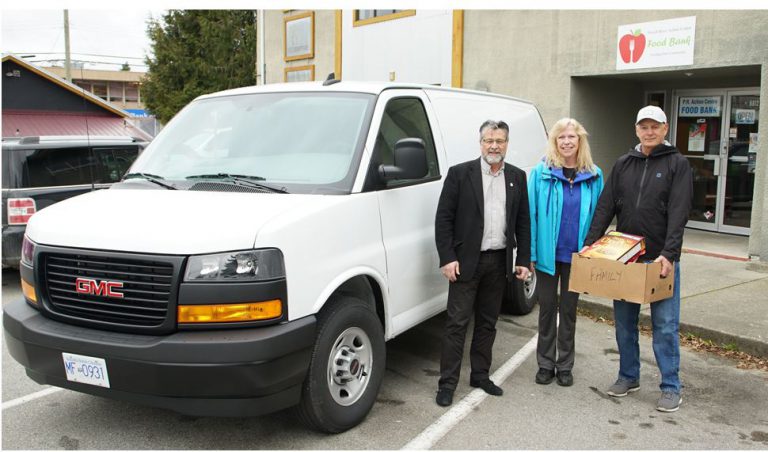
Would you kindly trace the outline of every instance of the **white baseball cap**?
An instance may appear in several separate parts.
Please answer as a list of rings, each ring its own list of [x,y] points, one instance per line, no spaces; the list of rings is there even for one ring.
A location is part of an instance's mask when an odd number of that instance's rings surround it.
[[[637,114],[636,125],[640,122],[645,119],[651,119],[657,122],[662,123],[667,123],[667,119],[666,115],[662,109],[656,106],[647,106],[640,109]]]

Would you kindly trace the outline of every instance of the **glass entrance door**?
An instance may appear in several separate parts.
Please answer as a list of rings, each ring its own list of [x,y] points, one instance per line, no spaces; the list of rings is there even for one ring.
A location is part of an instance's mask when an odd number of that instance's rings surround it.
[[[757,130],[759,119],[759,90],[702,90],[677,92],[675,98],[676,114],[672,140],[691,165],[693,174],[693,203],[688,226],[708,230],[748,235],[750,231],[750,223],[754,185],[754,176],[758,137]]]
[[[726,155],[724,157],[725,170],[725,184],[721,231],[725,232],[749,234],[753,198],[757,149],[760,98],[759,91],[732,91],[727,93],[728,99],[727,106],[728,112],[726,125],[727,137]]]
[[[698,91],[676,95],[676,121],[673,141],[681,153],[686,156],[691,166],[693,175],[693,203],[688,225],[697,228],[716,231],[718,227],[718,199],[721,168],[720,161],[720,152],[722,141],[723,92],[711,92]]]

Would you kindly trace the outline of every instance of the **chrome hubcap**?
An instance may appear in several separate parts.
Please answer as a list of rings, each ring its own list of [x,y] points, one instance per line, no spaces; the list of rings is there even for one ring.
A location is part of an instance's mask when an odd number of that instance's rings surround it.
[[[537,280],[535,272],[532,272],[530,276],[523,281],[524,287],[524,294],[526,299],[529,299],[533,297],[536,287]]]
[[[339,405],[348,406],[355,403],[365,392],[367,385],[370,380],[373,358],[371,350],[371,342],[367,334],[361,329],[357,327],[351,327],[340,334],[331,350],[328,363],[328,373],[327,384],[333,398]]]

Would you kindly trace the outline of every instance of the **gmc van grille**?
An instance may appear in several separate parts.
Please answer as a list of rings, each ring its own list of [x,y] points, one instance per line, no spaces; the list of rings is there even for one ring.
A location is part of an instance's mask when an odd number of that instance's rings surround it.
[[[128,326],[149,327],[159,327],[166,321],[173,285],[174,268],[172,263],[143,260],[83,255],[48,254],[44,260],[46,288],[51,311],[74,318]]]

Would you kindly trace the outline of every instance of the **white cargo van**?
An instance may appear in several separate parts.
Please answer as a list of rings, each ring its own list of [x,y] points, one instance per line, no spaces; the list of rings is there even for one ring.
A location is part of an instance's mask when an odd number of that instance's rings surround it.
[[[451,165],[479,157],[479,127],[485,119],[503,120],[511,126],[507,161],[527,170],[539,160],[547,138],[539,113],[531,103],[499,95],[420,85],[371,84],[332,82],[249,87],[202,96],[183,109],[141,155],[120,184],[53,205],[30,218],[22,251],[21,277],[24,299],[5,305],[4,328],[8,350],[35,381],[100,396],[143,403],[194,415],[257,415],[296,405],[299,416],[315,429],[340,432],[361,422],[375,402],[385,367],[385,342],[445,309],[448,284],[439,271],[434,239],[434,217],[443,177]],[[533,306],[522,285],[509,289],[505,306],[513,312],[527,313]]]

